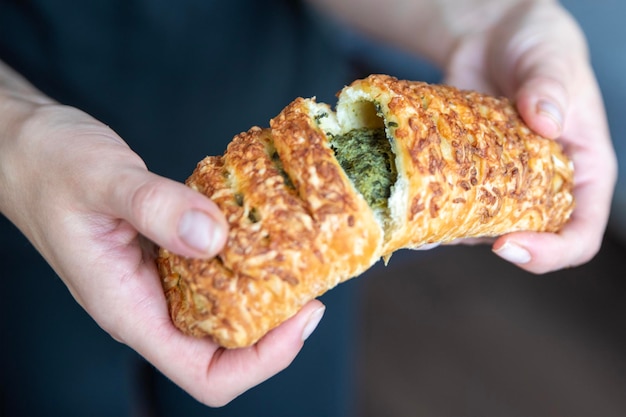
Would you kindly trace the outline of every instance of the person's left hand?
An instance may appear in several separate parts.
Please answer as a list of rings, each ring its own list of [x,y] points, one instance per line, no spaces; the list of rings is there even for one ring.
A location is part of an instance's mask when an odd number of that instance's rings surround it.
[[[617,173],[617,162],[611,142],[601,95],[589,60],[586,42],[583,33],[571,16],[557,2],[521,2],[487,30],[462,36],[448,59],[446,67],[446,83],[495,95],[504,95],[513,100],[526,123],[537,133],[562,143],[567,154],[573,161],[575,169],[575,194],[576,207],[569,222],[559,233],[516,232],[498,238],[493,245],[494,253],[530,272],[541,273],[586,263],[599,251],[608,219],[612,195]]]

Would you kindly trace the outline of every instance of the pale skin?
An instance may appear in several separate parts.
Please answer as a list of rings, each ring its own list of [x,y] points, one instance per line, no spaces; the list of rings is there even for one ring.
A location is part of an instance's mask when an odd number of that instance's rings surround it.
[[[325,307],[318,301],[309,302],[299,313],[250,348],[226,351],[207,340],[184,336],[171,323],[150,250],[149,240],[184,256],[211,257],[224,245],[228,226],[213,202],[179,183],[154,175],[114,131],[80,110],[61,105],[43,95],[7,66],[0,67],[0,212],[17,225],[60,276],[77,301],[111,337],[132,347],[196,399],[210,406],[221,406],[289,365],[319,321]],[[445,71],[447,83],[511,97],[528,124],[539,133],[562,142],[576,166],[575,193],[577,204],[571,222],[558,234],[516,233],[501,237],[492,244],[495,253],[536,274],[585,263],[598,252],[605,229],[616,175],[616,161],[597,84],[588,60],[585,39],[571,17],[554,1],[491,0],[435,1],[314,0],[316,6],[355,27],[432,60]]]

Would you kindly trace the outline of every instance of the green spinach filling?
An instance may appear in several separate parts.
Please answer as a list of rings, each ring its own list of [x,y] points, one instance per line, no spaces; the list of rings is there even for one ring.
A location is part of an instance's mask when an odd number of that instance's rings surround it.
[[[330,144],[339,163],[356,188],[363,196],[373,210],[387,212],[387,201],[390,196],[392,187],[398,178],[395,163],[395,157],[385,133],[385,128],[380,128],[361,128],[352,130],[342,135],[332,137]]]
[[[291,179],[288,175],[284,169],[284,167],[276,150],[273,150],[271,157],[274,164],[276,168],[279,172],[283,179],[286,186],[291,189],[295,189],[295,187]]]

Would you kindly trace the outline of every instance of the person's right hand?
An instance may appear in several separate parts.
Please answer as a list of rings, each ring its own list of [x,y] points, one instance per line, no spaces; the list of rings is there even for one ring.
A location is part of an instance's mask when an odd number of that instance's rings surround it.
[[[325,307],[318,301],[311,301],[294,317],[271,332],[252,348],[225,351],[209,340],[183,335],[171,322],[151,249],[151,241],[183,256],[211,257],[220,250],[226,240],[227,226],[222,214],[209,199],[181,184],[148,172],[144,163],[111,129],[79,110],[54,103],[27,90],[15,92],[10,84],[0,80],[0,211],[19,227],[63,280],[74,297],[102,328],[114,338],[132,347],[177,384],[201,402],[214,406],[222,405],[288,366],[321,318]]]

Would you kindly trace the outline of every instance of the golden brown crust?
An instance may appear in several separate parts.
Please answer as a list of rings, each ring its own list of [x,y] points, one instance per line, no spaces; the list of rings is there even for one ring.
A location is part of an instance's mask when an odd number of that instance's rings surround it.
[[[345,280],[363,272],[379,259],[400,248],[445,242],[462,237],[495,236],[517,230],[556,231],[566,222],[573,207],[573,170],[557,143],[535,135],[525,126],[507,99],[499,99],[447,87],[398,80],[389,76],[376,75],[357,81],[340,92],[336,116],[327,105],[299,97],[271,121],[271,129],[253,128],[234,137],[224,156],[204,158],[186,183],[212,199],[223,211],[231,227],[225,249],[213,260],[187,259],[160,249],[158,264],[173,321],[184,332],[197,336],[210,335],[222,346],[231,348],[251,345],[276,326],[297,312],[305,303]],[[392,138],[399,178],[390,195],[390,221],[382,221],[368,206],[340,167],[329,144],[328,131],[340,129],[364,101],[375,107]],[[326,125],[320,122],[321,114],[330,116]]]
[[[296,99],[276,118],[271,121],[272,133],[275,147],[282,159],[285,170],[305,203],[314,221],[319,227],[319,234],[316,239],[310,241],[317,256],[329,271],[329,278],[322,280],[314,278],[318,282],[332,281],[332,286],[365,270],[378,258],[382,242],[382,230],[375,220],[374,215],[361,195],[357,193],[336,159],[325,134],[313,121],[305,99]]]
[[[201,162],[187,182],[189,186],[210,197],[223,211],[230,225],[227,245],[218,257],[208,261],[180,257],[161,248],[158,263],[174,323],[186,333],[199,336],[209,334],[224,347],[250,346],[271,329],[293,315],[308,301],[355,274],[362,272],[376,260],[382,243],[382,234],[364,200],[353,192],[345,191],[351,185],[334,159],[321,134],[305,125],[278,120],[275,132],[276,147],[290,147],[281,157],[285,168],[297,189],[288,186],[272,158],[273,143],[269,129],[254,128],[235,137],[224,157],[209,157]],[[293,138],[297,136],[293,129],[310,136],[309,146],[298,147]],[[301,159],[311,164],[309,168],[301,171]],[[349,256],[361,247],[360,256],[353,259]],[[290,109],[298,111],[296,103]],[[300,199],[300,193],[310,198]]]
[[[394,122],[395,127],[390,127],[400,156],[399,172],[407,180],[408,188],[402,200],[393,200],[395,205],[405,205],[406,211],[396,219],[396,228],[389,233],[390,238],[385,244],[385,252],[390,253],[402,247],[416,247],[424,244],[444,242],[463,237],[496,236],[518,230],[557,231],[568,217],[572,209],[573,171],[557,142],[540,137],[529,130],[508,100],[452,88],[398,80],[387,76],[373,76],[356,82],[349,89],[365,90],[377,101],[385,118]]]

